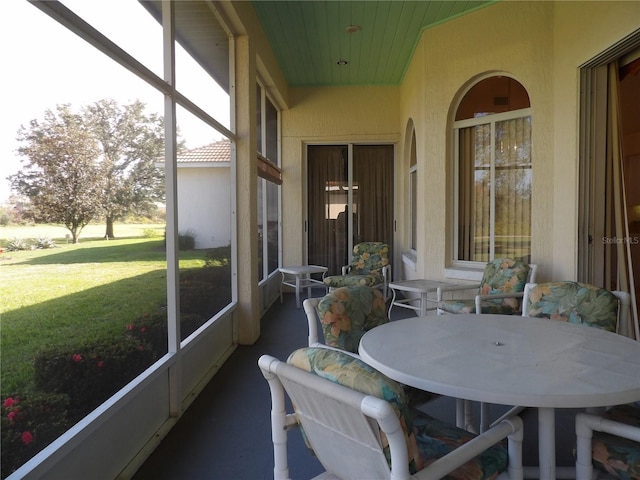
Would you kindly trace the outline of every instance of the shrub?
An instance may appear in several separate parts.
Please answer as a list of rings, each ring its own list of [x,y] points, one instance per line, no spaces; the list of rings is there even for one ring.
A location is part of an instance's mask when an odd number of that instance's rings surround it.
[[[10,395],[2,399],[0,424],[1,428],[1,470],[3,479],[9,475],[68,429],[71,425],[67,418],[68,397],[64,395],[34,393],[24,396]]]
[[[99,343],[72,348],[68,347],[57,347],[41,352],[34,360],[34,379],[36,387],[43,392],[65,394],[69,399],[69,417],[74,422],[90,412],[152,364],[155,359],[153,351],[147,345],[127,336],[107,341],[103,340]]]
[[[204,267],[182,270],[180,273],[180,304],[181,312],[197,314],[206,319],[211,317],[231,301],[231,269],[230,265],[224,265],[213,267]]]
[[[50,238],[46,237],[40,237],[36,239],[35,239],[33,243],[33,247],[37,249],[43,249],[56,248],[57,246],[54,240]]]
[[[186,231],[178,234],[178,242],[179,250],[183,251],[188,250],[193,250],[195,247],[195,240],[196,234],[191,228]]]
[[[135,320],[126,326],[127,335],[140,344],[148,344],[158,358],[167,353],[168,349],[167,321],[167,316],[166,309],[152,314],[145,314]],[[203,324],[203,317],[193,314],[181,314],[181,339],[185,338],[195,331],[197,328]]]
[[[146,238],[156,238],[161,236],[162,234],[161,232],[155,229],[150,228],[147,228],[143,229],[143,237]]]
[[[230,264],[231,252],[231,245],[209,249],[206,251],[205,256],[204,263],[205,261],[205,267],[214,267],[228,265]]]
[[[180,232],[178,235],[178,247],[180,251],[192,250],[195,249],[195,240],[196,234],[192,229],[188,229],[188,230],[184,232]],[[166,229],[163,234],[164,239],[163,243],[163,247],[166,247]]]
[[[32,250],[33,248],[27,240],[14,237],[8,241],[9,242],[5,245],[6,251],[11,251]]]

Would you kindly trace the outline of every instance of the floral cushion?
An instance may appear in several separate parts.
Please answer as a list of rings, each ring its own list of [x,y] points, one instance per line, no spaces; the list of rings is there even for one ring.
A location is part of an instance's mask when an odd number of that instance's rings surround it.
[[[485,269],[481,282],[481,286],[479,294],[484,295],[490,294],[505,293],[523,292],[528,278],[530,269],[529,265],[517,260],[506,258],[498,258],[488,263]]]
[[[341,351],[312,347],[297,350],[290,355],[288,363],[312,373],[365,394],[376,396],[389,402],[400,418],[400,424],[406,435],[410,473],[415,473],[474,437],[471,433],[440,421],[408,406],[402,386],[371,367],[358,358]],[[508,455],[506,449],[498,444],[444,478],[461,480],[478,479],[493,479],[506,469]],[[388,462],[390,457],[386,438],[381,434],[382,442]]]
[[[369,275],[357,275],[349,273],[350,274],[330,276],[324,278],[324,283],[330,287],[337,288],[351,286],[364,286],[373,287],[383,283],[384,279],[382,275],[377,275],[373,274]]]
[[[485,295],[523,292],[528,278],[530,269],[529,265],[517,260],[506,258],[499,258],[492,261],[486,265],[478,294]],[[504,298],[506,299],[484,300],[481,307],[483,314],[520,314],[521,310],[519,298]],[[438,306],[440,310],[450,313],[476,313],[475,299],[457,300],[459,299],[441,301]]]
[[[567,281],[538,284],[530,290],[528,297],[528,315],[532,317],[544,317],[571,323],[584,324],[609,331],[615,332],[617,324],[618,301],[617,297],[607,290],[589,284]]]
[[[606,433],[594,431],[592,442],[592,455],[595,467],[604,470],[614,476],[623,480],[640,480],[640,443]],[[632,404],[617,406],[610,409],[603,417],[623,423],[640,427],[640,401]]]
[[[337,275],[329,276],[324,279],[325,284],[333,288],[337,288],[345,286],[373,286],[378,285],[384,282],[384,278],[382,270],[385,266],[389,265],[389,247],[386,243],[380,242],[363,242],[354,246],[350,269],[347,275]]]
[[[382,295],[379,290],[369,287],[343,287],[335,290],[326,295],[318,304],[318,313],[324,333],[325,344],[355,353],[357,353],[360,340],[364,333],[373,328],[389,321],[385,303]]]
[[[493,301],[482,302],[481,307],[481,313],[486,314],[491,314],[512,315],[521,313],[517,299],[504,299],[507,300],[515,300],[516,305],[509,301],[505,301],[501,303]],[[446,301],[441,301],[438,305],[439,309],[448,313],[476,313],[475,300],[448,300]]]

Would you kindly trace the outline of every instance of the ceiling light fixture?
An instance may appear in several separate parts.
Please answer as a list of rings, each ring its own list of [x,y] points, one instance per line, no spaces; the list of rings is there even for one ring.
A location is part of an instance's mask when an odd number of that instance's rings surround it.
[[[347,60],[343,60],[341,59],[336,62],[338,66],[343,66],[348,64],[348,61]]]
[[[345,31],[348,33],[355,33],[361,30],[361,27],[356,25],[351,24],[345,28]]]

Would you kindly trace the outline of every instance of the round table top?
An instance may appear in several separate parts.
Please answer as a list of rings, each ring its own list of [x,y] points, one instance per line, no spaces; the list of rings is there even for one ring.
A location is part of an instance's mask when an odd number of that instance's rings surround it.
[[[453,397],[490,403],[531,407],[577,408],[614,405],[640,400],[640,343],[622,336],[591,327],[538,318],[497,315],[454,314],[411,318],[395,321],[372,329],[362,337],[359,352],[363,360],[394,380],[420,389]]]

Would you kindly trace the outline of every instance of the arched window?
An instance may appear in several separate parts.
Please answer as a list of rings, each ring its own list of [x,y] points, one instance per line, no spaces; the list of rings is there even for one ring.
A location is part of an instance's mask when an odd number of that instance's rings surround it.
[[[493,76],[477,82],[464,96],[457,109],[454,125],[454,146],[456,170],[456,187],[457,201],[453,255],[454,261],[485,262],[501,257],[522,258],[529,262],[531,251],[531,226],[532,174],[531,142],[532,122],[529,97],[523,86],[514,79],[504,76]]]

